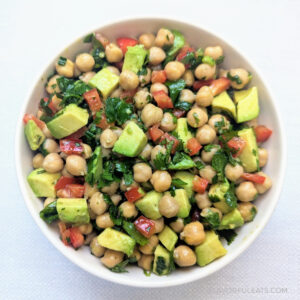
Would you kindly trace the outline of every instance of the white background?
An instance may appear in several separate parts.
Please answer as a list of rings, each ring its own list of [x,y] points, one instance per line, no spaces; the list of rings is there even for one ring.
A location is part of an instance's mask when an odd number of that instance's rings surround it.
[[[2,193],[0,203],[0,299],[171,299],[255,299],[300,299],[300,239],[299,216],[300,201],[299,184],[299,153],[300,67],[300,1],[295,0],[265,1],[254,0],[242,1],[191,1],[187,0],[175,1],[134,1],[130,0],[122,1],[26,1],[1,1],[0,18],[1,45],[0,50],[0,77],[1,89],[0,130],[1,134],[0,157]],[[16,119],[25,94],[40,71],[57,52],[82,33],[114,19],[141,15],[179,17],[211,29],[243,50],[262,71],[275,93],[285,124],[288,141],[288,166],[284,188],[278,205],[273,216],[263,232],[250,248],[231,264],[212,276],[190,284],[166,289],[136,289],[109,283],[90,275],[72,264],[55,249],[41,233],[26,209],[16,180],[13,149]]]

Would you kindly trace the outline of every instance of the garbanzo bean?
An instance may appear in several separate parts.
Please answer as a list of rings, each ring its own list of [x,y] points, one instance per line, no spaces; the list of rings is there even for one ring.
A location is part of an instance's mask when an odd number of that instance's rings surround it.
[[[218,129],[219,128],[215,125],[219,124],[219,125],[224,122],[224,126],[223,126],[219,129],[228,129],[230,125],[230,123],[226,117],[220,114],[217,114],[213,115],[209,118],[208,123],[211,127],[215,129],[216,132]]]
[[[114,226],[114,224],[110,217],[110,214],[107,212],[101,215],[96,217],[96,223],[99,228],[109,228]]]
[[[153,259],[154,261],[154,256],[152,255],[142,255],[140,259],[138,261],[138,266],[147,271],[151,271],[152,267]]]
[[[88,53],[81,53],[76,57],[76,61],[75,62],[77,66],[81,72],[88,72],[92,70],[95,64],[95,61],[92,55]]]
[[[207,180],[208,180],[209,183],[212,183],[212,179],[215,177],[216,173],[216,172],[213,168],[212,166],[208,165],[207,164],[204,168],[199,171],[200,176]]]
[[[155,36],[151,33],[145,33],[139,36],[139,43],[143,45],[144,45],[145,49],[148,49],[153,46],[155,40]]]
[[[264,148],[258,148],[259,163],[259,167],[263,167],[267,164],[268,158],[268,151]]]
[[[96,192],[91,196],[90,201],[89,200],[91,210],[97,215],[101,215],[105,213],[108,208],[108,204],[105,201],[102,193],[98,192]]]
[[[194,108],[190,110],[187,115],[187,121],[190,126],[196,128],[202,127],[207,121],[208,120],[208,116],[206,112],[203,109],[199,108]]]
[[[183,89],[180,93],[179,97],[179,101],[187,102],[193,104],[195,101],[196,97],[195,95],[191,90],[187,89]]]
[[[184,222],[182,218],[177,218],[176,221],[170,223],[170,227],[177,233],[183,232],[182,231],[184,228]]]
[[[114,63],[119,62],[121,61],[123,57],[123,53],[121,49],[115,44],[113,43],[111,43],[107,45],[105,49],[105,54],[108,61],[109,62]]]
[[[63,66],[56,63],[56,70],[59,75],[64,76],[68,78],[70,78],[74,76],[74,64],[71,60],[67,59],[64,65]]]
[[[174,37],[173,33],[169,30],[164,28],[161,28],[157,33],[155,40],[155,42],[154,42],[156,46],[160,47],[172,45],[174,41]]]
[[[111,129],[107,128],[101,133],[100,138],[100,142],[103,147],[108,149],[113,148],[114,145],[118,138],[117,134],[113,131]]]
[[[110,183],[109,185],[105,186],[101,189],[102,192],[107,194],[111,195],[115,194],[119,187],[119,182],[115,182],[117,181]]]
[[[78,155],[69,155],[66,159],[66,168],[68,172],[72,175],[77,176],[83,176],[85,175],[87,171],[87,167],[86,160],[82,157]]]
[[[173,257],[176,264],[181,267],[188,267],[196,264],[196,256],[193,250],[189,247],[184,245],[180,245],[174,249]]]
[[[137,182],[133,181],[130,185],[126,185],[125,182],[124,178],[122,178],[120,185],[120,190],[124,192],[125,192],[131,189],[131,188],[138,187],[139,187],[139,184]]]
[[[168,131],[172,131],[176,128],[177,124],[177,119],[171,113],[167,112],[166,113],[165,112],[161,121],[160,128],[165,131],[170,132]],[[175,118],[175,122],[174,119],[174,117]]]
[[[208,150],[210,151],[205,151],[205,150],[204,148],[201,152],[201,158],[205,163],[209,163],[211,162],[213,157],[220,148],[220,146],[218,145],[214,145],[216,146],[210,149]]]
[[[43,148],[49,153],[56,153],[60,152],[60,149],[58,145],[55,141],[54,139],[48,138],[44,141],[43,146]]]
[[[236,80],[231,80],[231,86],[235,89],[241,89],[245,87],[249,82],[250,81],[249,76],[249,72],[242,68],[238,68],[236,69],[230,69],[229,74],[232,76],[230,77],[235,77],[238,79]]]
[[[163,110],[160,108],[150,103],[143,108],[141,115],[141,118],[146,127],[150,127],[152,125],[160,123],[163,117]]]
[[[266,174],[263,172],[258,172],[257,174],[261,176],[265,177],[265,180],[263,184],[255,184],[255,187],[258,193],[261,194],[265,193],[266,191],[270,189],[272,185],[272,181],[270,177]]]
[[[96,184],[93,186],[92,186],[86,182],[84,184],[84,198],[88,199],[92,197],[95,193],[99,192],[99,191]]]
[[[44,159],[44,156],[40,153],[37,154],[33,157],[32,162],[33,168],[37,169],[38,168],[42,168],[43,163]]]
[[[231,181],[235,182],[240,178],[244,171],[242,166],[238,164],[237,164],[234,166],[230,164],[227,164],[225,167],[225,176]]]
[[[139,84],[139,79],[137,75],[133,72],[129,70],[124,70],[120,75],[120,86],[125,90],[133,90],[137,88]]]
[[[111,199],[114,205],[117,206],[118,204],[122,199],[121,195],[117,194],[113,194],[115,195],[111,195]]]
[[[105,248],[100,245],[99,244],[97,240],[97,237],[94,237],[91,242],[90,245],[90,247],[91,253],[97,257],[99,257],[103,256],[104,252],[105,252]]]
[[[146,160],[149,160],[151,156],[151,153],[153,148],[150,144],[146,144],[146,145],[140,154],[140,156]]]
[[[155,232],[153,233],[159,233],[163,230],[164,226],[164,218],[162,217],[160,218],[155,220],[151,220],[155,223]]]
[[[249,181],[245,181],[241,183],[238,186],[235,191],[237,197],[240,201],[245,202],[253,201],[256,197],[258,193],[258,192],[253,183]]]
[[[61,91],[57,83],[57,79],[61,76],[58,75],[55,75],[51,77],[48,82],[46,87],[46,91],[50,94],[56,93],[60,93]]]
[[[190,70],[186,70],[184,74],[183,75],[183,80],[185,81],[186,85],[186,86],[191,87],[194,83],[195,79],[194,78],[193,72]]]
[[[87,84],[91,79],[91,78],[95,76],[96,73],[91,71],[89,72],[84,73],[80,76],[79,77],[80,80]]]
[[[87,223],[89,224],[85,224],[81,225],[78,227],[81,233],[85,235],[87,235],[91,233],[93,229],[93,227],[91,223]]]
[[[198,91],[196,95],[196,101],[197,105],[201,106],[206,107],[211,105],[213,100],[213,96],[211,88],[207,86],[202,86]]]
[[[149,53],[149,62],[151,65],[156,66],[163,62],[166,57],[166,55],[163,49],[158,47],[151,47]]]
[[[43,161],[43,167],[47,172],[51,173],[55,173],[59,172],[63,169],[64,165],[64,163],[60,156],[56,153],[51,153],[47,155],[46,155]]]
[[[257,210],[256,206],[249,202],[238,203],[238,209],[241,214],[241,215],[245,222],[247,222],[252,221],[256,214]]]
[[[172,61],[167,63],[164,70],[165,70],[166,74],[168,80],[175,81],[181,78],[185,71],[185,67],[184,64],[178,61]]]
[[[166,148],[160,145],[158,145],[154,147],[151,152],[151,160],[152,164],[154,164],[154,160],[155,160],[157,155],[160,153],[165,154],[166,152]]]
[[[139,247],[139,250],[144,254],[145,254],[149,255],[154,253],[155,249],[159,242],[157,235],[152,235],[149,239],[148,243],[146,245],[142,246]]]
[[[113,267],[123,261],[124,253],[116,251],[109,249],[107,249],[104,254],[105,255],[101,258],[101,262],[108,268],[113,268]]]
[[[216,137],[216,133],[214,129],[210,126],[206,124],[205,124],[197,130],[196,137],[198,141],[201,145],[205,145],[213,143]]]
[[[176,216],[179,210],[179,205],[175,199],[176,198],[172,197],[169,193],[167,193],[160,199],[159,204],[159,210],[160,214],[167,218],[171,218]]]
[[[147,88],[146,88],[139,90],[135,95],[133,99],[134,99],[135,107],[140,110],[144,108],[150,101],[151,103],[152,97],[151,93],[149,93]]]
[[[196,203],[199,209],[204,209],[212,206],[212,202],[209,200],[208,193],[206,192],[202,193],[204,194],[197,193],[195,196]]]
[[[154,188],[156,192],[163,192],[169,189],[170,188],[172,179],[170,175],[167,171],[163,171],[157,170],[159,171],[155,171],[152,176],[150,181]]]
[[[88,144],[82,143],[83,149],[83,151],[82,155],[84,159],[87,159],[91,157],[92,155],[92,150],[90,146]]]
[[[119,207],[122,212],[122,214],[125,218],[129,218],[136,217],[138,213],[138,212],[134,204],[128,201],[124,201]]]
[[[150,93],[152,94],[158,91],[164,91],[167,95],[168,93],[168,89],[164,84],[160,83],[153,83],[150,88]]]
[[[148,164],[144,163],[138,163],[133,166],[134,178],[134,180],[137,182],[146,182],[151,179],[152,174],[152,170],[150,166]]]
[[[195,73],[195,77],[200,80],[204,80],[213,79],[214,76],[216,71],[216,66],[211,66],[208,64],[203,63],[199,65],[198,65],[194,73]]]
[[[222,56],[223,56],[223,49],[219,46],[213,46],[215,47],[209,46],[211,47],[206,47],[204,51],[204,55],[206,56],[210,56],[211,57],[215,60],[216,60]]]
[[[195,221],[185,225],[183,230],[180,234],[180,238],[185,240],[184,241],[189,245],[196,246],[204,242],[205,238],[205,234],[203,225],[198,221]]]
[[[46,125],[45,125],[43,129],[42,130],[42,131],[47,138],[53,138],[53,137],[50,131]]]

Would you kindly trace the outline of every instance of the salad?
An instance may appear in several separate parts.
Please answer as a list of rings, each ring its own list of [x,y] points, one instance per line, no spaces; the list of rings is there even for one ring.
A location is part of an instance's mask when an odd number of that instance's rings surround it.
[[[45,96],[41,99],[36,115],[28,114],[24,115],[25,133],[30,148],[35,152],[32,160],[33,170],[26,178],[34,194],[45,203],[39,217],[49,224],[53,223],[58,226],[62,243],[75,249],[89,245],[91,253],[113,272],[126,272],[127,264],[137,264],[147,274],[165,275],[178,268],[196,265],[202,267],[225,255],[227,251],[223,245],[225,241],[230,244],[237,234],[236,229],[253,220],[258,212],[254,200],[271,188],[272,182],[269,176],[262,171],[268,160],[268,151],[261,146],[272,134],[272,130],[258,123],[259,109],[258,87],[248,85],[252,78],[251,73],[242,68],[222,69],[224,54],[222,47],[214,45],[195,49],[178,30],[160,28],[156,34],[148,33],[141,34],[138,38],[122,37],[113,42],[99,32],[93,33],[84,38],[83,42],[89,44],[90,51],[72,58],[60,56],[56,61],[54,74],[50,75],[45,86]]]

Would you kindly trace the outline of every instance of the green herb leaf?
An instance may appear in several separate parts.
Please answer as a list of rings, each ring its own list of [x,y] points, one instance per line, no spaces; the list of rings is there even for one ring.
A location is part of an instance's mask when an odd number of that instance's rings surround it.
[[[146,245],[149,241],[146,237],[145,237],[138,231],[136,229],[133,223],[127,221],[123,221],[123,228],[138,244],[142,246]]]
[[[136,259],[131,257],[132,258],[129,258],[123,261],[112,268],[110,268],[111,271],[117,273],[124,273],[129,272],[124,268],[130,263],[135,263],[136,261]]]
[[[205,168],[205,164],[201,161],[196,161],[195,164],[197,169],[200,170],[204,168]]]
[[[211,66],[215,66],[216,62],[215,61],[212,57],[208,56],[204,56],[202,59],[202,63],[203,63],[207,64]]]
[[[216,60],[216,64],[218,65],[222,63],[223,63],[225,57],[223,56],[219,56]]]
[[[220,218],[218,213],[216,212],[211,211],[213,210],[208,209],[208,211],[206,215],[202,215],[204,214],[202,212],[201,215],[208,224],[212,229],[217,229],[219,227],[220,223]]]
[[[172,185],[178,188],[182,188],[186,185],[188,184],[184,181],[178,178],[173,178],[172,181]]]
[[[242,82],[239,76],[238,75],[232,76],[229,71],[227,74],[227,78],[231,81],[236,82],[238,84],[242,84]]]
[[[124,123],[128,120],[130,120],[133,113],[133,107],[132,105],[127,103],[119,98],[109,98],[106,100],[105,113],[105,114],[109,123],[111,122],[115,122],[119,125],[125,124]]]
[[[158,275],[161,275],[167,268],[166,261],[165,263],[165,258],[161,256],[158,256],[156,260],[156,273],[157,271]]]
[[[172,141],[166,145],[166,152],[164,153],[161,151],[157,154],[154,160],[154,164],[156,169],[159,170],[167,170],[169,163],[170,155],[174,142]]]
[[[234,230],[230,229],[226,230],[221,230],[217,231],[217,233],[221,238],[225,238],[227,242],[228,245],[230,245],[234,240],[237,235],[237,234]]]
[[[224,181],[225,177],[224,170],[226,165],[228,161],[227,155],[222,151],[220,150],[217,151],[219,152],[216,152],[212,159],[212,166],[215,170],[217,172],[218,180],[220,181]]]
[[[50,224],[54,221],[58,219],[58,215],[56,206],[57,202],[58,201],[54,201],[47,205],[44,209],[40,211],[40,218],[42,218],[46,223]]]
[[[60,56],[58,60],[57,64],[61,66],[65,66],[65,65],[67,61],[68,60],[64,57]]]
[[[225,201],[228,206],[233,209],[237,207],[237,197],[235,195],[235,188],[233,183],[232,182],[229,189],[224,195]]]
[[[169,81],[165,82],[165,86],[166,84],[169,90],[170,97],[172,100],[174,105],[177,101],[177,97],[178,99],[179,94],[185,87],[185,81],[182,79],[180,79],[176,81]]]

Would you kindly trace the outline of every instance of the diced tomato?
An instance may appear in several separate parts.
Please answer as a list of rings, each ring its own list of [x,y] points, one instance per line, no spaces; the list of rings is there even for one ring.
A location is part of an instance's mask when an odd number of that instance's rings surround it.
[[[250,181],[254,183],[261,184],[263,184],[266,178],[263,176],[257,174],[243,173],[243,175],[241,177],[246,180]]]
[[[121,92],[120,97],[122,99],[127,103],[133,103],[133,98],[137,91],[137,89],[133,89],[135,90],[131,90],[125,91],[125,90]]]
[[[221,93],[226,90],[230,87],[231,82],[228,78],[224,77],[222,77],[220,78],[215,80],[214,79],[210,85],[209,85],[212,91],[213,96],[219,95]]]
[[[143,216],[140,216],[134,223],[135,227],[141,234],[147,238],[150,238],[155,232],[155,223],[151,220]]]
[[[235,153],[232,154],[233,157],[238,157],[241,153],[246,145],[246,141],[241,138],[237,137],[234,137],[227,142],[228,147],[232,149]]]
[[[184,110],[174,109],[173,112],[173,114],[177,119],[183,117],[184,116],[186,112]]]
[[[123,59],[122,61],[115,63],[114,62],[115,68],[116,66],[121,73],[123,67],[124,61]]]
[[[84,244],[84,237],[82,233],[80,231],[78,227],[72,227],[70,229],[69,227],[70,236],[70,240],[72,245],[76,250]]]
[[[106,129],[109,125],[109,123],[107,121],[105,113],[102,113],[101,118],[101,120],[95,125],[98,127],[102,129]]]
[[[66,185],[71,184],[73,184],[77,182],[76,178],[72,177],[69,177],[61,176],[57,182],[55,186],[55,190],[57,190],[62,189],[66,187]]]
[[[136,45],[137,43],[138,45],[138,41],[135,39],[127,37],[121,37],[123,38],[118,38],[117,41],[118,46],[120,47],[124,55],[127,51],[127,47],[132,46],[132,47]]]
[[[164,132],[160,129],[159,129],[157,125],[156,125],[152,126],[152,127],[148,129],[151,139],[155,142],[163,136]]]
[[[67,246],[70,245],[71,242],[70,237],[70,231],[71,230],[67,229],[61,234],[61,239],[63,243]]]
[[[65,187],[66,191],[68,192],[70,196],[69,198],[82,198],[84,194],[85,188],[85,186],[80,184],[67,184]]]
[[[213,81],[213,79],[209,79],[211,80],[203,80],[195,81],[193,85],[193,89],[194,91],[198,91],[201,87],[206,86],[212,85],[211,84]]]
[[[163,109],[168,108],[173,108],[173,103],[171,99],[167,94],[165,91],[161,90],[152,93],[155,101],[156,101],[158,106]]]
[[[82,141],[79,139],[61,139],[60,142],[60,150],[65,153],[69,155],[70,154],[75,154],[79,155],[83,152],[83,148]]]
[[[51,110],[53,114],[55,114],[57,110],[52,100],[51,100],[49,104],[48,105],[48,106]],[[47,102],[45,103],[49,102],[49,98],[48,97],[45,97],[43,98],[44,102]]]
[[[192,53],[196,51],[194,50],[196,49],[186,46],[182,48],[176,58],[178,60],[176,61],[181,61],[186,57],[188,53]],[[190,66],[190,64],[185,64],[185,68],[187,68],[187,70]]]
[[[45,123],[33,115],[31,114],[25,114],[23,118],[23,121],[26,125],[29,120],[33,120],[40,129],[42,129],[46,126]]]
[[[260,125],[254,128],[254,130],[256,135],[256,139],[258,143],[260,143],[266,141],[271,135],[272,134],[272,130],[263,125]]]
[[[151,82],[154,83],[164,83],[167,79],[167,78],[165,70],[160,70],[158,71],[153,71],[151,77]]]
[[[89,107],[92,112],[96,112],[100,110],[103,106],[103,103],[102,103],[98,92],[96,88],[93,89],[84,93],[83,96],[87,103],[88,103]]]
[[[128,201],[130,202],[134,202],[140,199],[144,196],[144,192],[142,191],[143,190],[137,187],[133,187],[135,188],[131,188],[129,191],[125,192],[125,196]]]
[[[87,131],[87,127],[85,126],[81,128],[72,134],[64,138],[67,139],[78,139],[82,137],[85,133]]]
[[[161,142],[166,139],[169,141],[167,142],[172,142],[172,141],[174,142],[172,148],[171,153],[174,154],[179,144],[179,140],[175,137],[167,133],[164,133],[160,140],[160,142]]]
[[[199,151],[202,147],[202,146],[198,141],[196,138],[192,138],[187,141],[187,148],[189,151],[189,155],[192,156],[198,153]]]
[[[209,183],[208,180],[205,179],[198,176],[195,176],[193,180],[193,190],[198,193],[203,194],[205,191]]]

